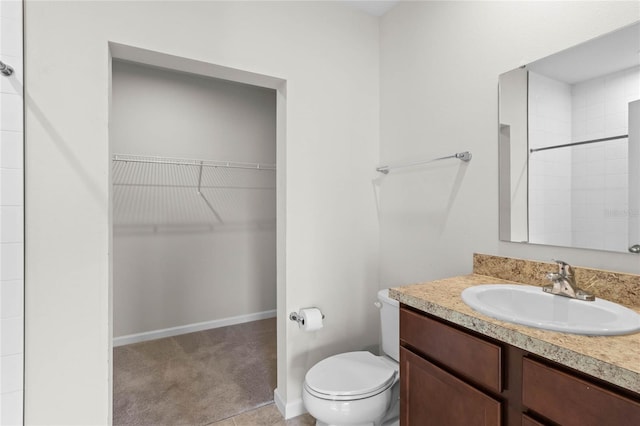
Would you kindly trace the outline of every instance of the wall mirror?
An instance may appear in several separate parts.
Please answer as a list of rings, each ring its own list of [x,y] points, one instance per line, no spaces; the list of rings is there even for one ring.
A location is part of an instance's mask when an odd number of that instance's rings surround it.
[[[499,76],[500,240],[507,241],[591,249],[640,254],[640,26],[639,22],[505,73]]]

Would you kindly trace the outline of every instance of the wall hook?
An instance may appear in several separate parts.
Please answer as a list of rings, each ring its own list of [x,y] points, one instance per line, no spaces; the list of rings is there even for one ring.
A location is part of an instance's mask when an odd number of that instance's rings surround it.
[[[12,67],[8,65],[1,61],[0,62],[0,73],[1,73],[5,76],[10,76],[12,75],[14,71]]]

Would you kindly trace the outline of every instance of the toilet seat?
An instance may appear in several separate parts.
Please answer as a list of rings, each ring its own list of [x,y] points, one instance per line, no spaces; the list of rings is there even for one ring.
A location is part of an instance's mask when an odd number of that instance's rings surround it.
[[[359,351],[339,354],[322,360],[309,370],[306,375],[304,385],[305,390],[315,397],[328,400],[339,400],[337,401],[364,399],[376,395],[389,389],[395,382],[397,378],[397,370],[388,363],[368,351]]]

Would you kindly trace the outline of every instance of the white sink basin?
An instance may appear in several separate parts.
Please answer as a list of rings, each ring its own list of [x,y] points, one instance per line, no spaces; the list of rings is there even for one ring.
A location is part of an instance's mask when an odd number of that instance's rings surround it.
[[[467,288],[462,293],[462,300],[474,310],[494,318],[501,320],[543,329],[583,335],[618,335],[634,333],[640,331],[640,315],[634,311],[617,304],[600,299],[591,302],[572,299],[543,292],[541,287],[523,285],[489,284]]]

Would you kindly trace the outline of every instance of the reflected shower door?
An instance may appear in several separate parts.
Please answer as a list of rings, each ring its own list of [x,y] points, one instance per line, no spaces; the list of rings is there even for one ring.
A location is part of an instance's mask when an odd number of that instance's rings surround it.
[[[628,118],[629,170],[629,207],[628,211],[629,215],[629,251],[635,253],[640,253],[640,99],[629,103]]]

